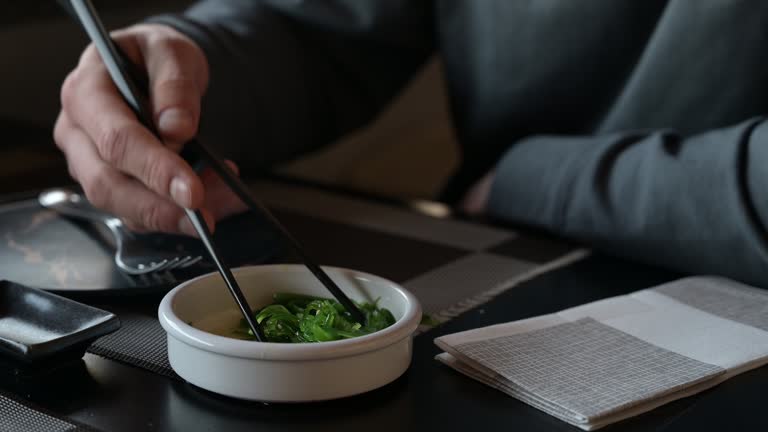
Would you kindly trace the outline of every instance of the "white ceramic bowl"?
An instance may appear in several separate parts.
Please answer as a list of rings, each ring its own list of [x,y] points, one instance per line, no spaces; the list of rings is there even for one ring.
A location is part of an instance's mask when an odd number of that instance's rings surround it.
[[[412,353],[412,336],[421,321],[421,308],[415,297],[397,284],[376,276],[347,269],[324,267],[327,273],[352,300],[371,301],[379,299],[379,306],[390,309],[397,322],[386,329],[364,336],[345,340],[319,343],[265,343],[236,339],[215,334],[226,334],[226,330],[236,325],[241,316],[234,301],[218,273],[207,274],[181,284],[166,295],[159,306],[159,319],[168,336],[168,356],[175,373],[196,386],[221,394],[242,399],[275,402],[296,402],[326,400],[359,394],[382,386],[398,378],[410,365]],[[332,297],[307,269],[300,265],[266,265],[238,268],[233,271],[251,307],[256,308],[271,303],[274,292],[287,292]]]

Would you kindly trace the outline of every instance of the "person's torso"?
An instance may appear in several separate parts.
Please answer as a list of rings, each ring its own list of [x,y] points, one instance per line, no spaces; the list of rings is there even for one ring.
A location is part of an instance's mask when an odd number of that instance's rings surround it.
[[[685,135],[732,124],[768,111],[768,33],[768,2],[749,0],[479,0],[437,0],[435,13],[438,43],[444,62],[456,129],[464,150],[465,162],[451,188],[459,191],[485,172],[517,139],[534,134],[595,134],[625,130],[671,128]]]

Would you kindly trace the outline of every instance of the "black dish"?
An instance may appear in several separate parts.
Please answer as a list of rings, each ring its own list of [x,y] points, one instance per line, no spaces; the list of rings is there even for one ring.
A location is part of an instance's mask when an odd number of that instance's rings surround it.
[[[58,362],[64,360],[82,358],[86,349],[95,339],[120,329],[120,322],[115,314],[90,306],[38,289],[7,281],[0,281],[0,355],[23,364],[34,364],[54,359]]]
[[[162,234],[138,235],[147,247],[178,251],[179,255],[202,255],[205,260],[183,271],[134,277],[122,273],[114,263],[114,249],[111,234],[97,224],[69,219],[39,205],[35,194],[30,194],[27,198],[0,202],[0,277],[25,285],[80,299],[115,296],[124,298],[128,295],[155,295],[164,293],[184,281],[215,270],[199,240],[195,238]],[[246,213],[228,218],[217,225],[215,236],[217,242],[227,246],[223,251],[227,262],[234,266],[265,263],[280,252],[276,235],[261,221]]]

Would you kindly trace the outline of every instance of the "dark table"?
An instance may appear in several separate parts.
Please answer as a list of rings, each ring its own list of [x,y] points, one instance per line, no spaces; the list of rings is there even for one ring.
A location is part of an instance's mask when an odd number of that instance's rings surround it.
[[[441,351],[432,343],[434,338],[444,334],[549,313],[602,298],[624,294],[679,277],[672,272],[640,265],[593,253],[585,259],[544,274],[510,289],[491,300],[438,327],[415,337],[413,364],[406,374],[391,384],[363,395],[335,401],[309,404],[267,404],[244,402],[218,396],[184,383],[87,353],[82,362],[66,368],[40,382],[3,377],[3,387],[57,414],[106,431],[175,430],[193,431],[316,430],[352,431],[383,430],[477,430],[574,431],[578,429],[547,415],[504,394],[472,380],[438,363],[433,357]],[[736,377],[703,393],[668,404],[643,415],[605,428],[610,431],[768,430],[768,418],[762,411],[768,386],[768,368],[763,367]],[[119,309],[153,314],[160,296],[139,296],[120,301]],[[389,255],[394,264],[408,258],[406,253]],[[310,246],[317,254],[323,246],[313,242]],[[301,220],[292,220],[291,225],[301,225]],[[348,260],[360,260],[359,255]]]

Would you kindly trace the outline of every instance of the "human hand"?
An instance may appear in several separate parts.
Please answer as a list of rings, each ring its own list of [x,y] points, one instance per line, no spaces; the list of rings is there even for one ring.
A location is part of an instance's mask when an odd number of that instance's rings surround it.
[[[200,209],[210,229],[214,229],[215,221],[243,209],[242,203],[214,172],[205,169],[199,176],[178,154],[184,143],[196,135],[200,113],[200,102],[208,83],[208,65],[204,53],[193,41],[170,27],[144,23],[113,33],[113,38],[134,63],[146,70],[149,80],[151,109],[160,135],[159,140],[138,121],[115,87],[95,48],[91,45],[84,51],[76,68],[68,75],[61,89],[62,109],[55,124],[54,137],[57,145],[65,154],[71,176],[82,185],[87,197],[95,206],[121,217],[133,229],[196,235],[182,208]]]
[[[495,171],[491,171],[474,184],[467,192],[464,196],[460,204],[461,210],[467,214],[473,216],[479,216],[485,213],[490,195],[491,190],[495,176]]]

